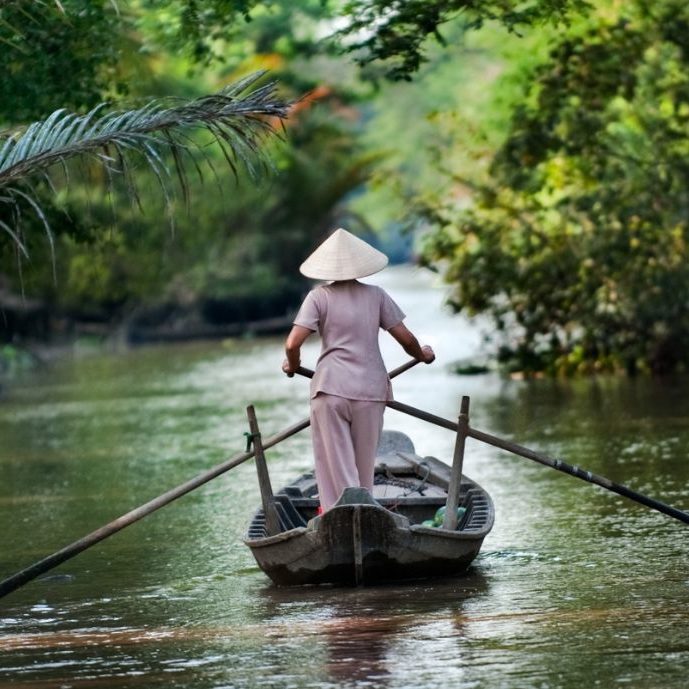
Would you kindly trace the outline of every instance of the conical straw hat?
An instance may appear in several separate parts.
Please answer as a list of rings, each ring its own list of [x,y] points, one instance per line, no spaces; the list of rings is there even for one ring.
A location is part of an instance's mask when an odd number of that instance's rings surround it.
[[[348,280],[371,275],[381,270],[387,265],[388,259],[384,254],[346,230],[339,228],[318,247],[300,266],[300,272],[307,277],[322,280]]]

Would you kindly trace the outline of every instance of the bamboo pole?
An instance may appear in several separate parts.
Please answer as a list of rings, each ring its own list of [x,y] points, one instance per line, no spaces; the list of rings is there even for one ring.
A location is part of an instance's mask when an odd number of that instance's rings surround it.
[[[456,530],[458,521],[457,516],[457,511],[460,499],[460,492],[465,445],[467,435],[469,426],[469,408],[470,400],[468,396],[463,396],[461,401],[460,412],[457,424],[457,433],[454,452],[445,513],[443,523],[443,528],[452,531]]]
[[[638,492],[622,484],[618,484],[605,477],[599,476],[587,470],[569,464],[559,459],[552,458],[515,443],[510,442],[472,428],[467,427],[467,436],[539,463],[574,477],[601,487],[685,523],[689,524],[689,513]],[[392,400],[387,402],[388,407],[457,433],[458,424],[438,416],[397,401]],[[389,373],[390,379],[420,362],[413,360]],[[297,372],[308,377],[313,377],[313,371],[300,368]]]
[[[222,463],[125,514],[76,541],[0,582],[0,599],[8,594],[44,573],[164,506],[246,461],[255,455],[253,450],[237,454]],[[266,440],[262,448],[271,447],[299,432],[309,426],[309,418],[291,426]]]
[[[537,462],[541,464],[599,486],[685,523],[689,524],[689,513],[683,511],[650,497],[637,492],[624,485],[616,483],[606,478],[567,463],[559,459],[554,459],[525,447],[469,427],[466,436]],[[458,427],[456,423],[396,401],[390,401],[386,405],[391,408],[436,425],[457,432]]]
[[[255,456],[255,462],[257,470],[259,486],[264,514],[266,521],[266,530],[269,535],[275,535],[281,531],[279,517],[275,505],[274,498],[257,419],[253,405],[247,406],[247,413]]]

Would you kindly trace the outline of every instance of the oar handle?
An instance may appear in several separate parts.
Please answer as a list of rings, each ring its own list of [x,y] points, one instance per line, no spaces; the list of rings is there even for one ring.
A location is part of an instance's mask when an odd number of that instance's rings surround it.
[[[412,359],[407,362],[389,372],[389,376],[390,380],[412,368],[422,362],[417,359]]]
[[[420,363],[420,360],[413,359],[389,372],[389,378],[391,379],[405,372]],[[314,371],[305,367],[300,366],[296,369],[295,373],[308,378],[313,378],[314,374]]]

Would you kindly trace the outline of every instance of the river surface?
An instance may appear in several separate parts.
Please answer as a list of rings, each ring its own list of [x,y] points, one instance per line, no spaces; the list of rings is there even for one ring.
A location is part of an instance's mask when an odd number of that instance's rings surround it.
[[[357,589],[277,589],[270,585],[241,539],[259,498],[254,466],[249,461],[73,559],[0,601],[0,688],[223,688],[490,689],[687,688],[689,665],[689,532],[686,525],[577,479],[469,440],[464,470],[493,495],[497,520],[469,574],[459,579]],[[0,579],[244,449],[245,405],[253,402],[265,437],[308,415],[307,380],[282,376],[280,339],[241,340],[137,349],[123,353],[92,353],[25,375],[0,397]],[[481,350],[481,329],[442,310],[443,292],[428,274],[397,267],[369,280],[384,285],[408,314],[407,324],[437,350],[436,364],[416,367],[394,381],[396,399],[456,419],[461,395],[471,395],[471,425],[568,461],[681,508],[689,509],[689,379],[600,379],[566,382],[504,380],[495,374],[457,376],[448,371],[451,362]],[[453,434],[388,410],[385,425],[409,433],[419,454],[451,458]],[[267,452],[274,487],[311,468],[308,431]],[[382,347],[390,369],[407,359],[386,334]],[[319,345],[309,342],[302,361],[313,368]]]

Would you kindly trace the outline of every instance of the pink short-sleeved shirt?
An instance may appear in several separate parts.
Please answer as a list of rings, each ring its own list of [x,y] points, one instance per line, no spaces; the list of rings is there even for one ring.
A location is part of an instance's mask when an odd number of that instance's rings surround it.
[[[293,323],[320,333],[322,340],[321,352],[311,384],[311,398],[321,392],[356,400],[387,401],[392,399],[392,388],[380,351],[378,341],[379,327],[387,330],[402,322],[405,314],[382,288],[352,280],[324,284],[313,289],[306,297]]]

